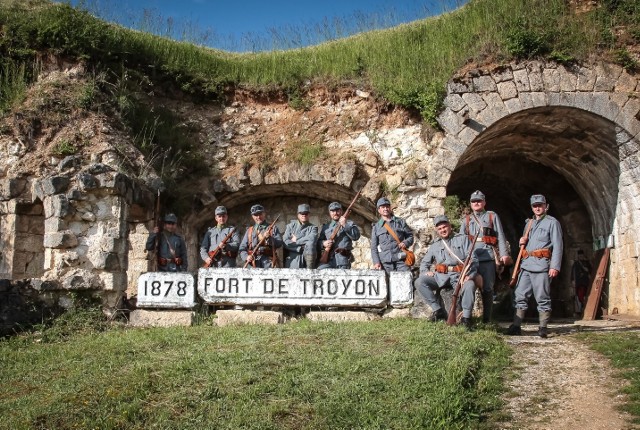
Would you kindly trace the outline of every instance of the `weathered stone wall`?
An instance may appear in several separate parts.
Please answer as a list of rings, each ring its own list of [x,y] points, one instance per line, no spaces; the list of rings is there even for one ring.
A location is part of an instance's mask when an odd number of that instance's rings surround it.
[[[640,216],[638,205],[640,170],[638,156],[640,90],[637,77],[616,66],[603,63],[573,67],[533,61],[468,72],[449,81],[445,107],[439,119],[443,132],[432,131],[407,112],[382,106],[364,91],[342,90],[335,95],[321,89],[309,89],[307,110],[294,110],[283,100],[261,100],[240,94],[224,109],[180,102],[176,108],[201,126],[205,149],[221,173],[214,177],[204,177],[194,196],[196,210],[181,217],[180,228],[188,242],[191,273],[201,266],[198,246],[218,204],[228,206],[231,222],[243,230],[250,222],[249,207],[257,202],[267,206],[270,219],[281,214],[278,224],[283,233],[286,223],[295,217],[297,204],[305,202],[312,206],[312,222],[319,225],[327,219],[327,203],[338,200],[346,207],[357,190],[363,190],[351,216],[364,232],[356,247],[354,268],[370,267],[369,246],[370,225],[377,217],[375,201],[382,194],[391,198],[397,212],[416,230],[416,253],[422,256],[433,236],[431,219],[444,212],[443,199],[452,193],[465,199],[478,187],[488,196],[488,208],[499,212],[510,241],[515,244],[530,213],[528,198],[532,193],[544,193],[551,203],[551,212],[563,225],[566,250],[561,278],[554,282],[555,305],[561,315],[571,314],[573,298],[568,276],[571,261],[578,247],[590,254],[613,237],[607,306],[622,313],[640,314],[640,286],[638,278],[638,253]],[[29,150],[14,151],[11,142],[0,139],[6,154],[0,191],[0,242],[5,249],[0,262],[0,275],[10,279],[35,276],[58,283],[61,289],[97,289],[113,300],[127,290],[132,293],[138,275],[150,268],[143,246],[152,227],[153,195],[116,170],[118,159],[111,150],[94,156],[91,167],[60,159],[57,174],[44,177],[10,177],[10,166]],[[291,143],[320,144],[326,151],[316,163],[302,164],[291,160]]]

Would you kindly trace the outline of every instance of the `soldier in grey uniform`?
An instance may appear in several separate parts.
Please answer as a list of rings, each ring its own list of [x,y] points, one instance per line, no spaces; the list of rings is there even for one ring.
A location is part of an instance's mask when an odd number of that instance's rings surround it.
[[[482,292],[483,314],[483,322],[487,323],[490,321],[492,308],[497,265],[497,260],[502,265],[511,264],[511,258],[508,254],[506,240],[499,216],[495,212],[485,210],[485,196],[481,191],[477,190],[471,194],[470,203],[473,214],[466,215],[461,221],[460,233],[468,236],[472,241],[480,227],[480,233],[477,239],[475,250],[479,263],[478,271],[483,281]]]
[[[281,234],[277,226],[274,225],[273,229],[269,235],[267,231],[270,224],[266,220],[266,213],[264,208],[260,203],[252,206],[250,210],[254,225],[249,226],[242,239],[239,249],[240,255],[243,261],[248,262],[251,266],[261,268],[270,268],[277,264],[277,256],[276,252],[283,244]],[[266,239],[259,248],[257,245],[264,236]]]
[[[463,264],[470,252],[472,243],[465,234],[454,234],[448,218],[444,215],[438,215],[434,221],[436,231],[439,237],[431,244],[420,265],[420,276],[415,282],[415,286],[433,310],[431,321],[447,320],[447,312],[441,306],[435,292],[446,288],[453,289],[456,285],[463,269]],[[477,273],[478,261],[475,251],[471,257],[468,271],[466,273],[461,290],[460,299],[463,311],[463,316],[461,322],[467,329],[471,329],[471,317],[474,304],[475,288],[474,279]]]
[[[176,233],[177,223],[177,217],[173,214],[168,214],[164,217],[163,230],[162,232],[158,226],[155,226],[153,231],[149,236],[145,248],[148,251],[157,250],[157,270],[163,272],[182,272],[187,271],[188,264],[187,255],[187,250],[184,238]]]
[[[534,216],[532,220],[526,219],[525,232],[518,244],[526,246],[521,262],[521,268],[515,290],[515,299],[516,313],[513,323],[506,332],[511,335],[521,335],[521,324],[528,306],[528,301],[532,292],[538,305],[539,319],[538,335],[543,338],[547,338],[548,332],[547,325],[551,315],[551,309],[550,286],[552,279],[559,275],[562,260],[563,248],[562,230],[559,222],[547,213],[549,207],[543,195],[537,194],[531,196],[530,201]]]
[[[309,222],[310,205],[306,204],[299,204],[298,209],[297,220],[293,220],[286,226],[283,238],[284,247],[287,251],[284,266],[286,268],[303,268],[314,269],[316,264],[316,242],[318,235],[318,231],[317,227]]]
[[[341,269],[351,269],[353,242],[359,240],[361,234],[359,229],[351,220],[347,220],[343,215],[343,206],[338,202],[331,202],[328,208],[331,221],[322,225],[317,244],[319,254],[325,251],[329,251],[329,258],[327,263],[318,265],[318,269],[336,268]],[[330,238],[336,228],[341,228],[332,241]]]
[[[215,214],[216,226],[209,228],[204,237],[200,247],[200,255],[202,259],[208,267],[236,267],[236,259],[240,242],[240,238],[237,230],[233,226],[227,225],[228,217],[227,209],[223,206],[218,206],[215,210]],[[224,246],[218,253],[213,261],[208,253],[217,249],[221,242],[230,234],[233,229],[233,233]]]
[[[378,211],[381,216],[380,220],[372,225],[371,242],[371,252],[374,269],[384,269],[386,273],[393,271],[409,271],[412,269],[405,264],[406,253],[404,251],[412,245],[414,240],[413,231],[409,228],[404,219],[394,216],[390,206],[390,202],[387,198],[383,197],[378,200],[377,205]],[[389,226],[395,233],[400,241],[400,245],[395,239],[385,226]]]

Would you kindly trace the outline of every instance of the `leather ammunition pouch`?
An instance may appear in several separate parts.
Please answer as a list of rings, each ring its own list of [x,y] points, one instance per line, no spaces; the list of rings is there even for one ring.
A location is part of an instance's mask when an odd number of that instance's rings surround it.
[[[493,246],[496,246],[497,244],[497,237],[493,236],[483,236],[482,239],[482,241],[486,244]]]
[[[336,248],[334,251],[334,252],[343,256],[350,259],[352,254],[351,251],[345,248]]]
[[[523,258],[527,258],[532,256],[538,258],[543,258],[550,259],[551,257],[551,252],[550,250],[545,248],[546,249],[537,249],[530,252],[526,250],[523,251]]]
[[[262,255],[270,257],[274,256],[273,255],[273,248],[270,246],[260,246],[255,250],[254,255],[258,256],[262,256]]]
[[[170,263],[174,262],[177,266],[181,266],[183,262],[182,258],[178,257],[171,259],[170,259],[159,257],[158,260],[158,264],[161,266],[165,266]]]
[[[439,273],[460,272],[462,271],[463,266],[461,265],[452,266],[448,266],[444,264],[437,264],[435,268],[435,271]]]

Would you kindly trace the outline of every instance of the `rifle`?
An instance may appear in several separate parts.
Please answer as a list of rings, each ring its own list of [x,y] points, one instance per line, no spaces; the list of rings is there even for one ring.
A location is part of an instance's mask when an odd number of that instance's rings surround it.
[[[525,250],[526,245],[526,241],[528,241],[528,236],[533,223],[533,217],[529,223],[525,232],[524,236],[526,240],[524,245],[520,245],[520,248],[511,279],[509,283],[509,287],[513,287],[516,285],[518,276],[520,271],[521,261],[523,255]]]
[[[322,265],[328,263],[329,259],[330,252],[333,247],[333,243],[332,245],[328,250],[324,249],[319,260]],[[361,189],[356,195],[351,202],[349,206],[343,215],[345,219],[349,216],[351,209],[357,199],[363,190]],[[341,225],[337,225],[330,236],[329,240],[333,242],[338,233],[341,231],[342,227]]]
[[[253,251],[250,251],[249,255],[253,256],[255,252],[258,248],[262,246],[267,238],[268,233],[270,237],[270,234],[274,227],[276,222],[277,222],[280,215],[278,215],[275,219],[268,227],[265,231],[265,233],[262,238],[258,243],[254,249],[253,247]],[[249,262],[248,259],[247,261],[243,267],[244,268],[248,267]],[[255,258],[253,261],[253,265],[255,268]]]
[[[154,260],[153,267],[153,271],[157,271],[159,252],[160,254],[160,232],[162,231],[162,227],[160,225],[160,189],[158,189],[156,198],[156,202],[154,214],[154,227],[157,227],[159,230],[155,237],[154,249],[153,254],[154,252],[153,259]]]
[[[447,321],[447,325],[451,326],[456,324],[457,320],[457,303],[461,288],[464,282],[464,279],[469,268],[471,260],[479,235],[481,231],[481,228],[478,228],[472,244],[468,254],[463,264],[463,268],[460,273],[460,275],[456,284],[452,298],[452,303],[448,315]]]
[[[202,267],[209,268],[218,255],[222,250],[226,244],[230,239],[234,233],[236,229],[234,226],[228,234],[219,244],[214,250],[209,252],[208,255],[211,259],[210,263],[205,263]]]

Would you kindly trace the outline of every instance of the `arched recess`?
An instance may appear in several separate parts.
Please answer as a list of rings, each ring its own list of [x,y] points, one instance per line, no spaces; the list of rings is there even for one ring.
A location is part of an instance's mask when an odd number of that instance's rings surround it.
[[[258,203],[264,206],[268,214],[267,221],[272,221],[279,215],[277,225],[283,234],[286,224],[291,220],[296,218],[296,211],[298,204],[305,203],[309,204],[311,208],[310,222],[318,226],[328,221],[328,206],[330,202],[337,201],[346,209],[357,192],[349,187],[330,182],[312,181],[298,181],[281,184],[268,184],[246,187],[232,193],[219,194],[217,201],[190,215],[186,220],[193,235],[200,241],[209,227],[214,223],[214,211],[216,206],[222,205],[227,208],[229,215],[229,224],[238,226],[241,236],[252,221],[250,214],[250,207],[254,204]],[[369,241],[371,225],[377,218],[375,203],[362,196],[354,203],[350,217],[361,229],[362,237],[354,246],[354,254],[355,260],[353,268],[370,267]]]
[[[594,240],[612,233],[618,196],[620,169],[615,124],[605,118],[577,108],[548,106],[521,111],[498,120],[479,134],[460,157],[447,186],[447,194],[459,195],[465,202],[476,188],[482,190],[487,195],[487,208],[495,211],[500,215],[509,241],[514,245],[522,233],[525,218],[530,217],[529,196],[535,193],[545,194],[551,206],[549,213],[559,219],[563,229],[565,249],[561,277],[554,282],[553,297],[556,316],[570,316],[573,310],[573,294],[570,283],[570,266],[579,247],[591,256]],[[512,246],[512,255],[517,255],[517,246]]]

